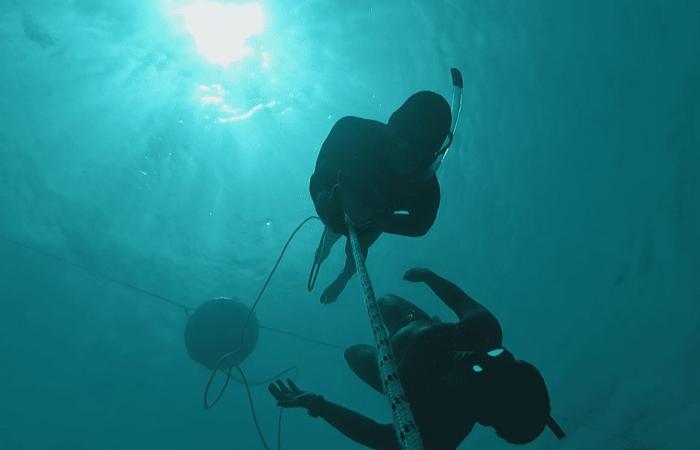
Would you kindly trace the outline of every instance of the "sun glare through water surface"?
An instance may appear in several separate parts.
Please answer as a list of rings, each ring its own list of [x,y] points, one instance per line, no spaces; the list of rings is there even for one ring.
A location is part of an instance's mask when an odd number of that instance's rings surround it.
[[[239,4],[204,1],[199,1],[179,7],[177,11],[182,18],[186,30],[192,35],[198,52],[211,63],[225,67],[246,57],[253,51],[248,45],[249,38],[263,32],[265,24],[263,10],[260,4],[256,3]]]

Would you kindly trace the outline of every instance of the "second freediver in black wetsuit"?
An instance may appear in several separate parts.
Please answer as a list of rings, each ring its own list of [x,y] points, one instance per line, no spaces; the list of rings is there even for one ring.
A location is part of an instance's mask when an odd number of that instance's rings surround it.
[[[334,125],[320,150],[309,188],[317,212],[327,227],[316,255],[315,267],[325,259],[334,243],[346,232],[345,217],[346,213],[357,229],[364,256],[382,232],[408,236],[421,236],[427,233],[436,219],[440,201],[440,186],[432,168],[450,131],[452,115],[448,102],[441,95],[423,90],[411,96],[390,118],[387,124],[356,117],[343,117]],[[341,273],[325,290],[321,296],[321,303],[330,303],[336,300],[356,270],[349,243],[347,241],[345,266]]]
[[[392,349],[407,398],[410,404],[426,450],[455,450],[477,423],[495,428],[497,434],[508,442],[520,444],[531,442],[548,426],[560,439],[565,434],[551,417],[548,391],[540,372],[529,363],[516,359],[502,345],[501,327],[493,314],[451,282],[425,269],[410,269],[403,277],[408,281],[425,283],[458,316],[458,323],[437,323],[413,303],[391,294],[379,300],[383,318],[391,337]],[[399,445],[392,424],[380,424],[360,414],[333,403],[316,394],[302,391],[290,380],[285,383],[279,380],[268,388],[281,407],[304,407],[312,417],[320,417],[355,442],[376,450],[399,450]],[[367,345],[355,345],[346,350],[345,358],[355,374],[378,392],[382,392],[375,348]]]

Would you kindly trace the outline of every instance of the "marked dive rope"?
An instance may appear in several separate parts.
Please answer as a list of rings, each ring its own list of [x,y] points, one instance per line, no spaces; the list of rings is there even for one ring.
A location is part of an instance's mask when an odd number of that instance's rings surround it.
[[[398,371],[390,344],[389,336],[384,324],[378,304],[366,268],[355,228],[346,215],[346,221],[354,259],[362,289],[374,338],[377,351],[379,369],[383,387],[391,408],[396,436],[402,450],[424,450],[423,443],[409,404],[404,392],[399,376]]]

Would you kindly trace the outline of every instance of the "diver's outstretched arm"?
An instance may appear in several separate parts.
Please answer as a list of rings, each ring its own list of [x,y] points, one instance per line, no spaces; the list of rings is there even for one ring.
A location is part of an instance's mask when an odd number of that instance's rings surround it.
[[[346,436],[358,443],[377,450],[400,450],[392,426],[380,424],[360,414],[326,400],[322,396],[309,392],[300,390],[292,380],[288,379],[286,383],[282,380],[278,380],[268,386],[268,390],[277,401],[278,406],[285,408],[305,408],[312,417],[320,417]]]
[[[399,446],[392,425],[384,424],[380,424],[371,419],[353,411],[333,403],[321,398],[317,404],[310,411],[310,413],[318,416],[349,438],[360,444],[376,450],[399,450]]]
[[[458,286],[427,269],[418,268],[414,268],[407,271],[403,277],[406,280],[414,282],[423,282],[428,285],[441,300],[461,319],[468,315],[477,311],[481,311],[486,309],[462,290]]]

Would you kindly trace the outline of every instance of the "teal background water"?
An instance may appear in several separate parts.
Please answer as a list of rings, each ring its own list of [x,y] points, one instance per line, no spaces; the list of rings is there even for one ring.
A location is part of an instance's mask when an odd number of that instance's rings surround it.
[[[400,281],[403,270],[422,265],[450,278],[490,308],[504,325],[504,342],[515,354],[538,365],[548,382],[554,414],[570,436],[559,443],[546,431],[531,448],[692,449],[700,413],[700,185],[700,4],[696,1],[416,1],[264,1],[265,31],[249,40],[250,56],[223,69],[204,60],[173,11],[178,2],[131,0],[0,0],[0,449],[260,448],[242,386],[233,385],[216,409],[205,411],[200,400],[208,372],[188,359],[182,340],[184,312],[16,244],[24,244],[191,306],[224,294],[250,304],[290,231],[314,210],[306,188],[318,149],[334,121],[347,114],[385,121],[409,94],[426,88],[450,96],[449,67],[461,67],[465,80],[463,115],[455,143],[440,174],[443,198],[437,222],[428,235],[418,239],[384,236],[372,249],[368,266],[378,293],[397,292],[446,320],[452,317],[426,289]],[[371,340],[357,281],[353,281],[337,303],[324,307],[304,286],[321,227],[312,223],[294,241],[258,311],[259,322],[343,346]],[[381,421],[390,420],[385,401],[349,373],[340,351],[262,330],[259,344],[244,366],[251,379],[262,379],[293,365],[299,368],[298,384]],[[286,449],[359,449],[321,421],[292,410],[284,415],[283,444]],[[252,390],[264,432],[274,444],[278,411],[263,386]],[[477,427],[460,448],[507,448],[490,430]],[[343,261],[339,247],[322,269],[318,285],[328,284]]]

